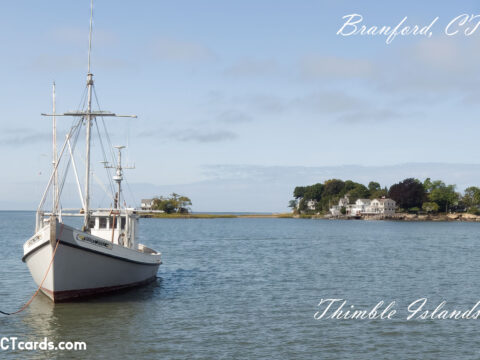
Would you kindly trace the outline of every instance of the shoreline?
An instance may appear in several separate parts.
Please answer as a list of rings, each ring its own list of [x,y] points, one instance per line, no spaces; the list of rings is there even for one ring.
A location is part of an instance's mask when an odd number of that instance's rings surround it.
[[[387,221],[432,222],[450,222],[454,221],[461,222],[480,222],[480,216],[466,213],[433,214],[425,215],[427,214],[416,215],[418,214],[398,213],[390,216],[378,215],[369,215],[353,217],[349,216],[337,216],[313,214],[311,215],[303,214],[301,215],[289,213],[257,214],[211,214],[207,213],[195,214],[168,214],[146,213],[141,215],[141,218],[168,219],[221,219],[244,218],[251,218],[294,219],[334,220],[383,220]]]
[[[461,222],[480,222],[480,216],[467,213],[432,214],[419,214],[397,213],[396,214],[387,216],[383,215],[366,215],[354,217],[346,216],[336,216],[336,217],[329,215],[312,215],[312,218],[322,219],[337,220],[379,220],[396,221],[419,222],[450,222],[454,221]]]

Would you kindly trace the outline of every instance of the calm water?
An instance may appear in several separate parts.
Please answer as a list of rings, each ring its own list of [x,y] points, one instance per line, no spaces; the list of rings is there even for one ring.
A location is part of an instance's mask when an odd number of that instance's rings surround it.
[[[421,223],[301,220],[289,219],[212,219],[170,220],[142,219],[140,240],[165,254],[156,283],[138,290],[82,302],[53,305],[45,296],[39,295],[28,309],[19,315],[0,317],[0,336],[17,336],[22,340],[42,341],[45,336],[54,341],[86,341],[88,348],[86,352],[1,352],[0,358],[37,358],[226,359],[479,359],[480,353],[478,346],[480,320],[405,320],[407,304],[418,298],[427,297],[432,308],[445,299],[451,307],[466,310],[480,299],[480,223]],[[0,267],[0,310],[15,311],[31,296],[35,287],[26,267],[21,261],[23,241],[33,233],[34,214],[30,212],[0,212]],[[314,320],[318,302],[327,297],[343,298],[360,307],[371,307],[381,300],[396,300],[399,313],[393,320]]]

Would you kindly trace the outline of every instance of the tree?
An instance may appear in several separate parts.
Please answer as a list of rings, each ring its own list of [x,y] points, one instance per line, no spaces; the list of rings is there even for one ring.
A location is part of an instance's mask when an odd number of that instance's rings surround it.
[[[307,200],[313,200],[320,201],[322,197],[322,193],[324,189],[324,185],[320,183],[318,183],[313,185],[305,187],[304,195],[303,198]]]
[[[377,182],[376,182],[373,181],[369,182],[368,186],[368,190],[372,193],[376,191],[382,190],[381,189],[380,184]]]
[[[184,196],[179,196],[178,199],[178,203],[177,212],[184,213],[188,213],[190,212],[190,208],[189,208],[192,204],[191,200],[188,197]]]
[[[463,198],[462,199],[466,207],[471,207],[480,205],[480,188],[473,186],[472,186],[465,189]]]
[[[448,212],[448,208],[458,202],[459,198],[459,194],[455,193],[455,185],[447,185],[438,179],[431,184],[431,190],[428,196],[429,200],[433,202],[437,203],[440,209],[445,209],[445,212]]]
[[[385,186],[385,188],[373,191],[370,192],[370,199],[378,199],[384,197],[388,197],[388,190]]]
[[[193,205],[191,201],[188,197],[173,193],[168,197],[164,197],[162,196],[153,198],[152,210],[159,210],[163,211],[168,214],[176,212],[179,213],[186,213],[190,212],[189,206]]]
[[[348,192],[350,202],[353,203],[358,199],[361,198],[367,198],[371,195],[369,191],[364,185],[360,184],[355,184],[354,188]]]
[[[297,201],[295,200],[290,200],[289,203],[288,207],[292,208],[292,212],[293,211],[297,208]]]
[[[422,206],[422,210],[423,210],[428,213],[434,213],[438,212],[439,208],[438,204],[434,202],[424,202]]]
[[[324,195],[335,195],[339,194],[343,189],[344,191],[345,184],[346,183],[341,180],[337,179],[333,179],[325,181],[324,186]]]
[[[415,207],[421,207],[423,202],[425,198],[425,192],[423,184],[417,179],[412,178],[408,178],[400,182],[391,186],[389,190],[389,197],[396,201],[397,205],[401,208],[407,209]]]
[[[293,195],[295,199],[303,198],[304,197],[305,189],[307,187],[302,186],[298,186],[296,187],[295,187]]]
[[[430,178],[426,178],[423,184],[424,189],[427,194],[430,193],[433,188],[433,184]]]

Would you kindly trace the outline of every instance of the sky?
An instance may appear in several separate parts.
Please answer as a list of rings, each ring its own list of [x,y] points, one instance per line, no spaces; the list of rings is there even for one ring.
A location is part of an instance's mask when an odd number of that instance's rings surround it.
[[[471,185],[480,185],[478,153],[480,74],[480,30],[470,36],[446,36],[442,30],[456,15],[480,13],[475,1],[444,2],[424,1],[383,2],[377,1],[138,1],[134,2],[97,0],[94,5],[92,70],[101,109],[121,114],[137,114],[137,119],[106,119],[113,144],[128,145],[125,158],[136,170],[126,170],[129,187],[129,203],[138,205],[141,199],[178,191],[192,198],[194,211],[285,211],[295,186],[322,182],[329,178],[351,179],[365,183],[372,179],[387,187],[409,176],[438,178],[457,185],[458,192]],[[90,1],[29,1],[3,2],[0,17],[0,40],[3,46],[1,99],[0,150],[3,171],[0,180],[0,209],[36,209],[51,168],[51,119],[39,115],[52,110],[51,85],[56,81],[57,112],[76,110],[85,88]],[[406,16],[408,25],[429,25],[438,16],[431,37],[399,36],[387,45],[384,36],[337,36],[346,14],[361,14],[367,26],[395,26]],[[59,118],[59,139],[64,137],[71,120]],[[69,177],[66,193],[74,193],[73,179]],[[79,167],[84,144],[78,140]],[[93,171],[104,174],[97,161]]]

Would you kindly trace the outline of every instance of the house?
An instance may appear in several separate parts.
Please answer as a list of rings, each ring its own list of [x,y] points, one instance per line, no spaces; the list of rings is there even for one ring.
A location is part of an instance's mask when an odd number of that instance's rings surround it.
[[[371,199],[357,199],[354,205],[350,207],[349,212],[347,211],[348,214],[352,216],[358,216],[366,212],[367,208],[369,207],[371,203]]]
[[[317,201],[315,200],[309,200],[306,205],[307,205],[307,209],[310,210],[315,210],[316,208]]]
[[[342,215],[341,210],[343,208],[347,208],[349,205],[349,200],[348,195],[345,195],[344,197],[339,200],[338,205],[333,205],[329,210],[332,216],[338,216]]]
[[[371,201],[370,205],[367,210],[366,213],[370,214],[374,214],[391,215],[395,214],[396,204],[397,203],[393,200],[388,198],[383,198],[379,199],[375,199]]]
[[[342,207],[346,209],[346,215],[349,216],[374,215],[378,214],[385,215],[391,215],[395,214],[396,203],[394,200],[386,198],[376,199],[371,200],[369,199],[357,199],[355,204],[348,204],[349,200],[347,196],[343,197],[345,198],[340,199],[338,205],[333,205],[329,210],[332,216],[340,216]]]
[[[141,202],[141,209],[144,210],[152,210],[152,208],[154,200],[152,199],[142,199]]]

